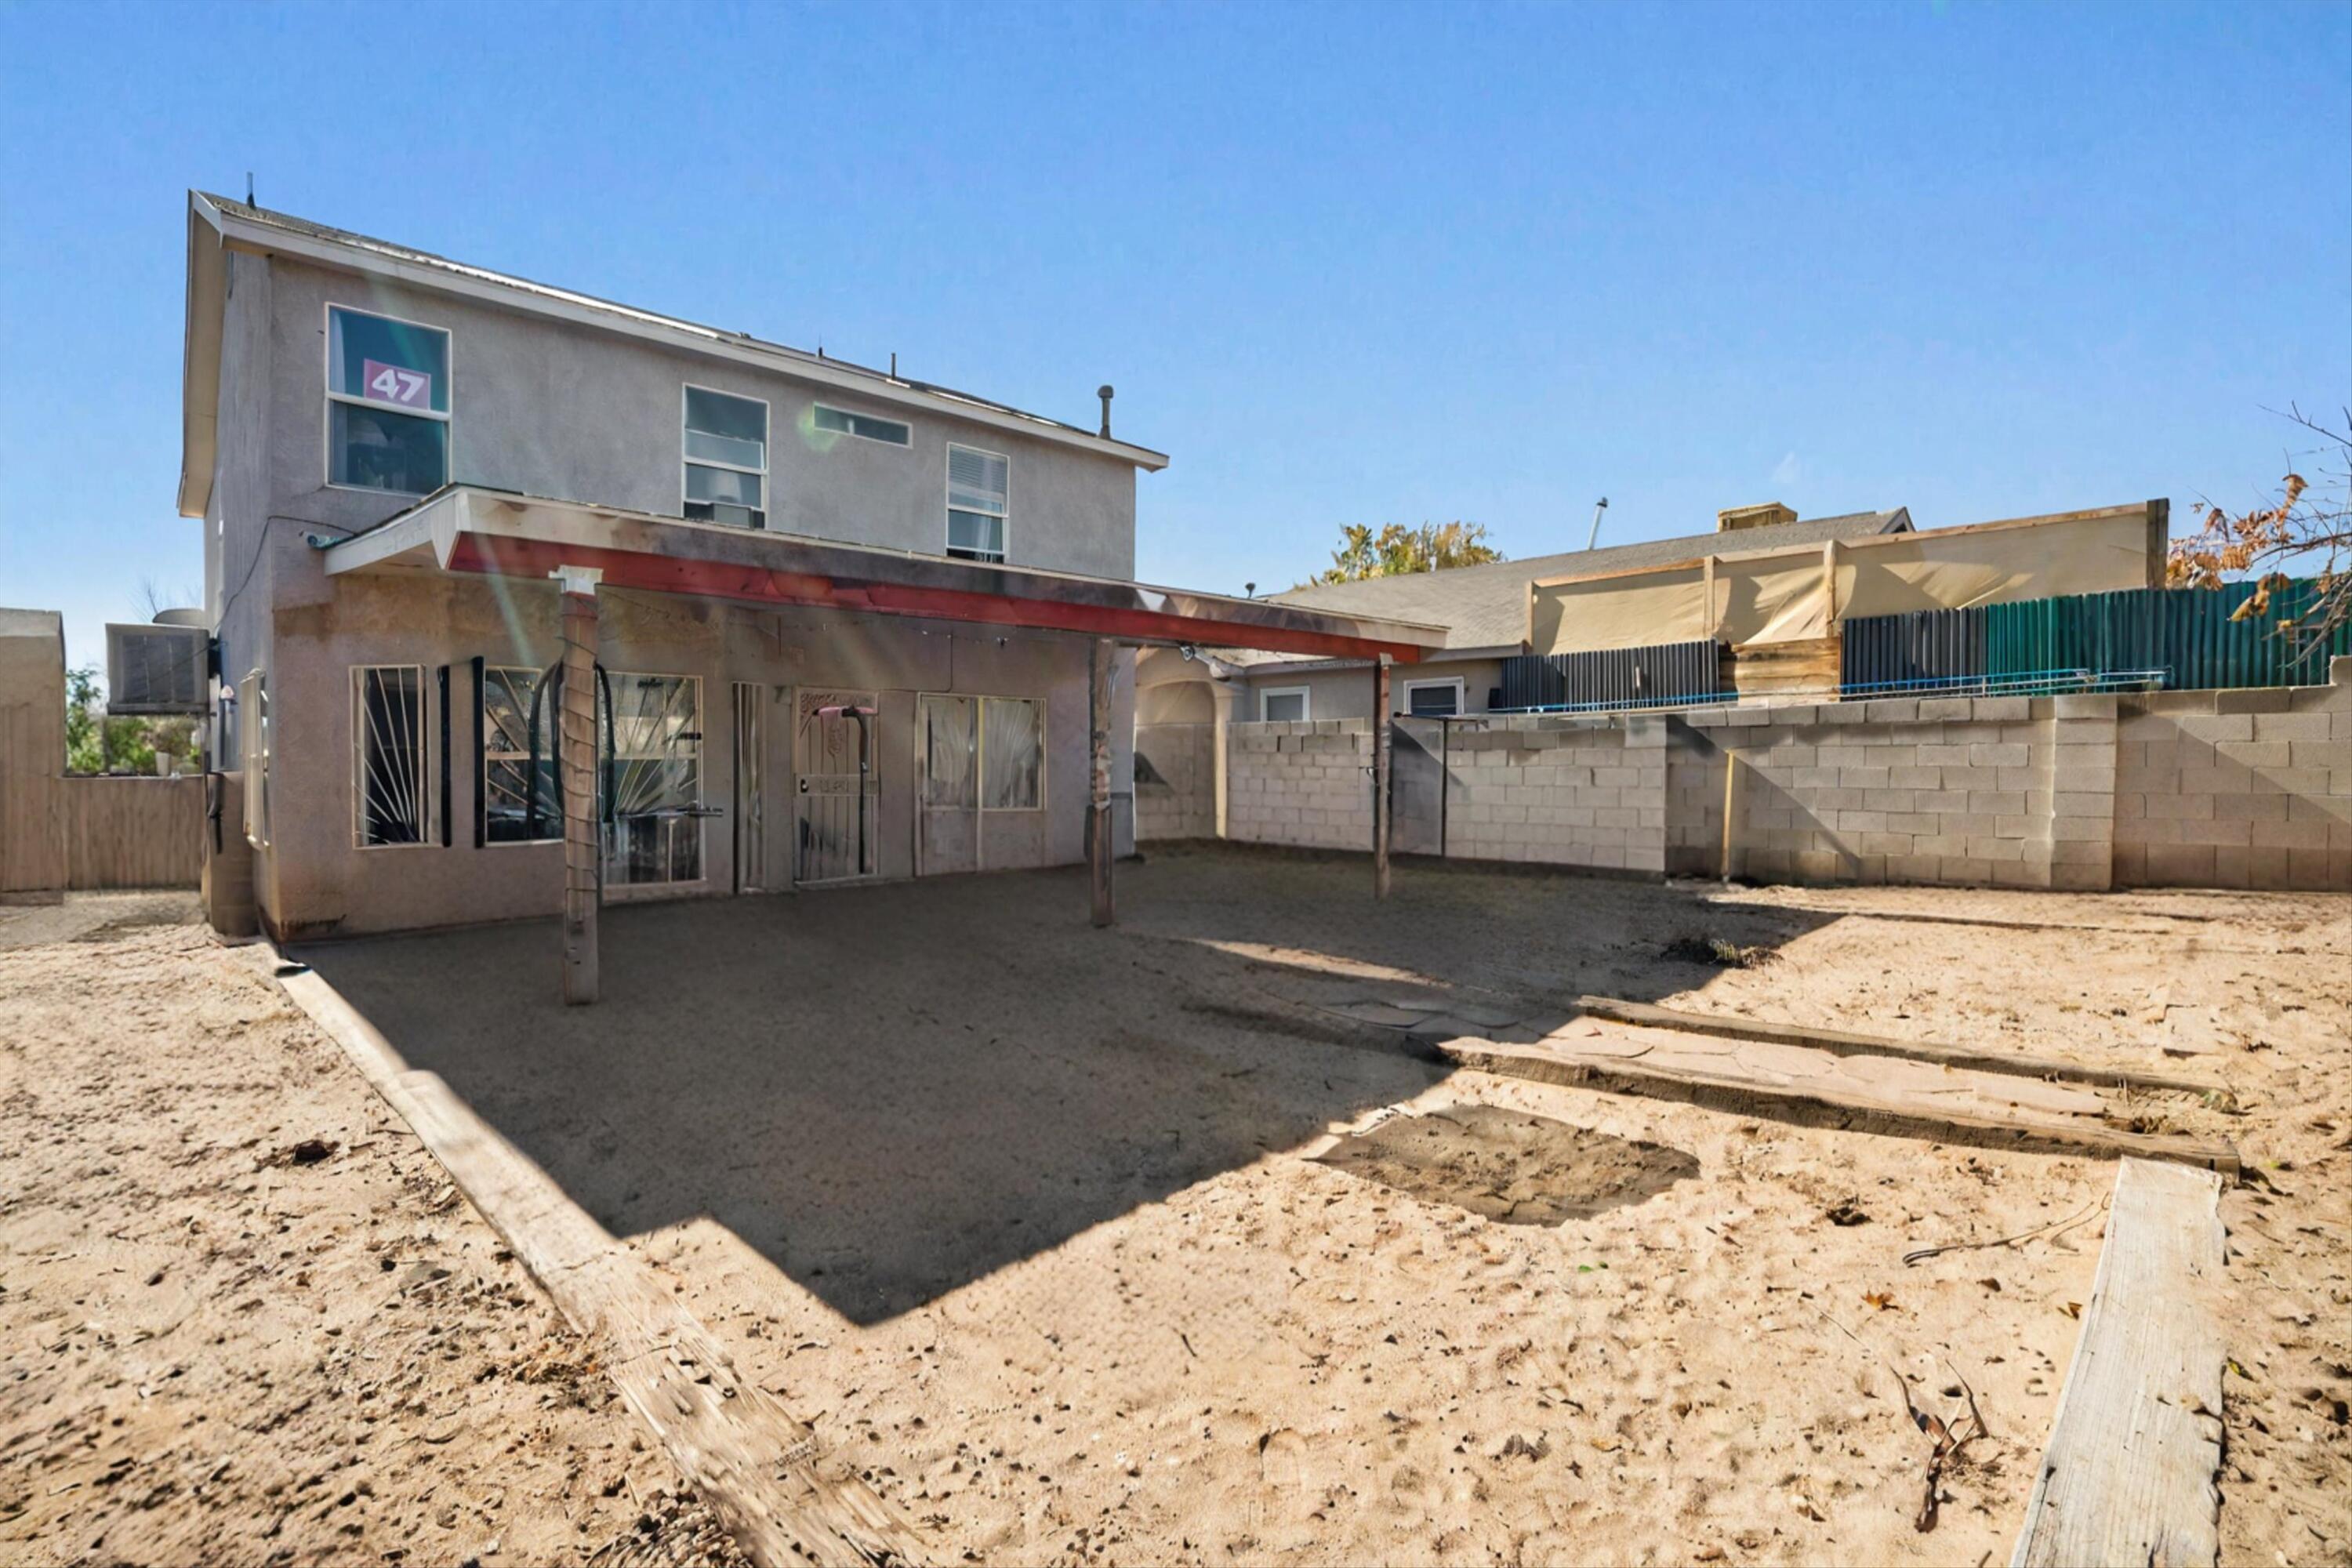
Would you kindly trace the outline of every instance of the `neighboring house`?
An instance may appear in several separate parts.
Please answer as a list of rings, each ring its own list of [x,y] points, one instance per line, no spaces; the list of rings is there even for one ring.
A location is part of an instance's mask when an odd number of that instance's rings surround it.
[[[1528,651],[1530,594],[1538,581],[1564,576],[1634,574],[1689,559],[1701,551],[1724,547],[1733,532],[1741,550],[1817,547],[1825,542],[1905,531],[1912,527],[1906,510],[1801,520],[1753,521],[1759,509],[1722,514],[1716,533],[1641,542],[1432,572],[1300,587],[1274,596],[1278,603],[1444,626],[1445,645],[1392,679],[1394,710],[1431,716],[1483,712],[1502,705],[1502,661]],[[1371,688],[1361,663],[1221,650],[1214,666],[1199,658],[1185,664],[1165,652],[1146,655],[1140,675],[1144,723],[1208,721],[1216,695],[1206,681],[1220,674],[1229,679],[1229,721],[1364,719],[1371,714]]]
[[[1134,646],[1193,642],[1412,660],[1435,634],[1314,609],[1139,587],[1132,582],[1136,477],[1168,459],[1109,434],[1109,388],[1095,431],[917,381],[513,278],[210,195],[190,195],[182,512],[204,520],[216,756],[242,783],[227,797],[222,854],[249,854],[253,914],[280,938],[550,915],[590,877],[604,900],[678,897],[1077,861],[1092,838],[1127,846]],[[562,788],[559,713],[594,734],[593,788]],[[563,679],[567,637],[585,650]]]
[[[1297,588],[1276,597],[1283,604],[1435,624],[1446,627],[1445,646],[1393,680],[1392,710],[1429,718],[1600,698],[1636,704],[1648,692],[1758,697],[1839,688],[1843,626],[1850,619],[2161,585],[2168,519],[2167,502],[2158,501],[1936,530],[1916,530],[1906,508],[1802,520],[1777,503],[1721,512],[1716,531],[1461,568]],[[1181,664],[1171,654],[1148,655],[1139,674],[1145,724],[1226,721],[1367,719],[1372,693],[1361,662],[1220,650]],[[1583,662],[1572,675],[1542,661],[1583,654],[1621,656]]]

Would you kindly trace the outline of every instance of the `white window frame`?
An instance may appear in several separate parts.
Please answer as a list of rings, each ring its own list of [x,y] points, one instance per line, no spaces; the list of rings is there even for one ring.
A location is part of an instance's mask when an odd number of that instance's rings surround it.
[[[436,805],[431,789],[436,761],[433,698],[423,664],[390,663],[360,663],[350,666],[352,742],[352,843],[355,848],[367,852],[438,848],[436,834]],[[416,678],[418,727],[415,786],[418,837],[411,843],[370,844],[366,839],[364,805],[368,736],[364,710],[364,681],[369,670],[413,670]]]
[[[453,483],[456,468],[455,426],[456,379],[454,331],[448,328],[330,299],[322,304],[321,332],[322,379],[328,406],[335,404],[377,409],[389,409],[394,413],[437,421],[445,426],[443,489]],[[332,313],[338,310],[438,333],[444,338],[449,409],[438,411],[385,404],[336,391],[333,358]],[[332,407],[322,406],[321,440],[321,471],[325,489],[370,495],[409,495],[417,493],[334,482]]]
[[[1050,704],[1043,698],[1017,698],[978,696],[975,770],[977,810],[983,816],[1014,816],[1044,813],[1048,798]],[[990,708],[995,704],[1021,701],[1036,707],[1038,717],[1038,782],[1036,804],[1029,807],[988,805],[987,777],[987,739]]]
[[[1466,711],[1466,699],[1465,679],[1461,677],[1407,680],[1402,683],[1403,708],[1402,711],[1404,716],[1412,716],[1412,696],[1416,689],[1449,688],[1454,692],[1454,710],[1449,717],[1460,717]]]
[[[270,758],[270,733],[267,675],[255,668],[239,681],[237,718],[245,807],[244,833],[250,847],[265,849],[269,847],[268,779]]]
[[[942,523],[943,552],[953,552],[950,512],[961,510],[974,511],[982,515],[994,515],[1000,524],[1000,549],[993,560],[968,554],[952,557],[980,564],[1007,564],[1010,559],[1010,521],[1013,462],[1010,455],[961,442],[948,442],[943,455]],[[953,506],[951,470],[953,454],[960,450],[999,460],[1005,465],[1005,488],[1002,511],[992,514],[979,509]]]
[[[911,426],[908,422],[865,413],[836,405],[816,403],[812,405],[811,429],[827,435],[843,436],[902,450],[911,450]],[[897,440],[866,435],[856,429],[835,429],[816,423],[817,414],[834,414],[854,421],[861,420],[894,426],[905,433],[905,439]]]
[[[1311,722],[1311,686],[1263,687],[1258,689],[1258,717],[1260,722]],[[1267,718],[1266,710],[1270,699],[1280,696],[1295,696],[1301,699],[1301,716],[1297,721],[1273,721]]]
[[[772,470],[773,442],[772,405],[766,399],[728,389],[698,384],[681,383],[678,429],[680,437],[680,520],[743,531],[767,531],[774,514]],[[758,468],[687,455],[686,439],[689,392],[698,390],[718,396],[759,405],[762,411],[761,466]],[[761,521],[748,530],[712,520],[687,519],[685,510],[688,500],[688,468],[697,466],[759,476],[761,480]]]

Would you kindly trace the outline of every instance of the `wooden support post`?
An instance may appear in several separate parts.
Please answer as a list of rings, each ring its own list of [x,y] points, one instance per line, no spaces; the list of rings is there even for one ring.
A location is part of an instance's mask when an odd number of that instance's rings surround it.
[[[1113,880],[1114,833],[1111,813],[1110,771],[1111,680],[1116,646],[1107,639],[1096,639],[1091,646],[1089,699],[1089,799],[1087,831],[1089,863],[1093,925],[1100,928],[1113,924],[1115,917]]]
[[[1726,749],[1725,787],[1722,806],[1720,867],[1720,879],[1726,885],[1731,881],[1734,872],[1734,854],[1738,798],[1738,780],[1740,760],[1738,752]]]
[[[551,574],[561,584],[562,684],[558,759],[563,812],[562,999],[568,1005],[592,1004],[598,999],[599,846],[596,819],[596,651],[598,637],[597,585],[602,574],[596,568],[564,566]]]
[[[1390,891],[1391,801],[1390,796],[1391,731],[1391,683],[1390,655],[1377,655],[1374,661],[1373,788],[1373,843],[1374,898],[1386,899]]]

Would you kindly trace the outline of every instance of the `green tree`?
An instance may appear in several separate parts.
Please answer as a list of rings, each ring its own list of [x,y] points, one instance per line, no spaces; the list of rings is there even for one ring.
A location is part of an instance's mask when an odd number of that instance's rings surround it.
[[[1368,525],[1345,525],[1340,548],[1333,552],[1331,567],[1309,580],[1314,584],[1338,584],[1378,577],[1442,570],[1502,561],[1503,553],[1486,543],[1486,526],[1457,521],[1441,525],[1425,523],[1414,530],[1391,522],[1375,534]]]
[[[152,773],[158,753],[181,757],[192,763],[199,760],[196,724],[188,717],[108,717],[98,668],[87,667],[67,672],[67,768],[69,773],[96,773],[109,771]]]

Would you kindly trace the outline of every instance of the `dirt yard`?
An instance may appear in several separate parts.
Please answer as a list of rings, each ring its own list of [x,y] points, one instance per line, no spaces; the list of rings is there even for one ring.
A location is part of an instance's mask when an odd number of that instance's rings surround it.
[[[2207,1006],[2235,1106],[2150,1105],[2164,1128],[2236,1140],[2251,1178],[2226,1195],[2233,1311],[2222,1533],[2229,1563],[2352,1562],[2348,1225],[2352,1225],[2352,900],[1720,889],[1406,866],[1380,906],[1361,862],[1183,848],[1120,870],[1121,927],[1089,931],[1081,877],[1058,872],[606,912],[604,1003],[568,1013],[554,1003],[553,931],[535,925],[338,944],[304,953],[415,1065],[438,1073],[674,1285],[756,1383],[784,1398],[953,1561],[1959,1563],[2008,1558],[2088,1295],[2113,1163],[1935,1145],[1443,1069],[1299,1004],[1335,980],[1450,991],[1466,1006],[1554,1003],[1585,993],[2114,1064],[2161,1067],[2164,1006]],[[583,1560],[634,1525],[629,1490],[665,1481],[529,1283],[350,1071],[238,955],[172,926],[0,952],[8,1378],[0,1415],[0,1542],[36,1542],[58,1559],[479,1552],[495,1534],[512,1561]],[[1918,1531],[1929,1443],[1906,1419],[1900,1377],[1920,1406],[1953,1417],[1972,1392],[1990,1431],[1945,1472],[1932,1531]],[[328,1161],[274,1164],[308,1137],[337,1142]],[[1916,1247],[2032,1237],[1903,1262]],[[463,1298],[462,1321],[417,1299]]]
[[[47,908],[0,909],[0,1558],[11,1563],[728,1563],[735,1555],[617,1403],[607,1380],[409,1132],[250,960],[215,943],[184,895],[97,895]]]

